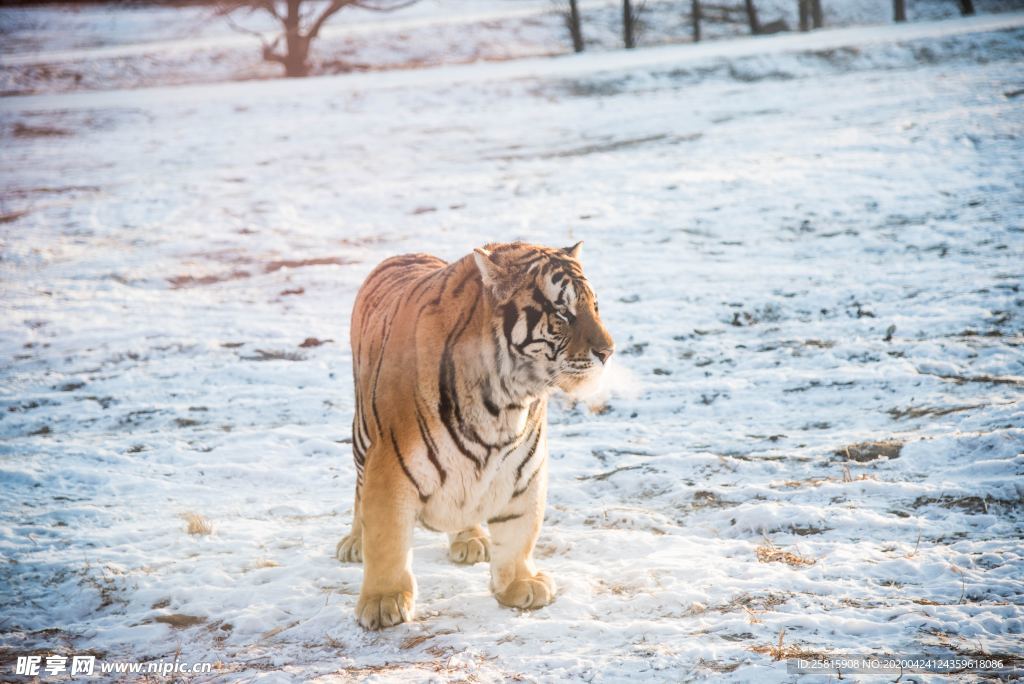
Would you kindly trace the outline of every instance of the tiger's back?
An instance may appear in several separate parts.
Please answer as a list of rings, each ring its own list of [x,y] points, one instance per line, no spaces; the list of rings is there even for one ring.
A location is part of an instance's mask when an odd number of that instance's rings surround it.
[[[350,332],[356,405],[353,422],[353,453],[357,471],[357,490],[361,488],[364,473],[366,452],[370,445],[371,435],[365,412],[374,410],[373,379],[379,376],[382,364],[386,363],[384,349],[403,303],[402,298],[413,285],[428,278],[449,265],[444,261],[428,254],[409,254],[389,258],[379,264],[367,277],[357,294],[352,313]]]

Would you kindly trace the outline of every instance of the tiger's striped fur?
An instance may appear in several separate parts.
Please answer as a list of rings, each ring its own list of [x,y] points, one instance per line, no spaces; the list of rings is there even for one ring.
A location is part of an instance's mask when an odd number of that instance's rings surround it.
[[[555,583],[533,566],[532,553],[543,519],[547,482],[546,410],[548,393],[556,387],[575,394],[595,382],[613,348],[612,339],[601,323],[595,297],[579,263],[580,244],[563,250],[512,242],[488,245],[451,264],[429,255],[413,254],[386,259],[369,275],[358,293],[352,315],[351,338],[356,401],[352,442],[357,475],[352,531],[337,546],[339,560],[365,563],[364,581],[356,611],[360,624],[371,630],[412,619],[416,586],[411,570],[411,537],[414,524],[449,533],[451,559],[460,562],[491,561],[491,588],[500,603],[525,609],[543,606],[554,599]]]

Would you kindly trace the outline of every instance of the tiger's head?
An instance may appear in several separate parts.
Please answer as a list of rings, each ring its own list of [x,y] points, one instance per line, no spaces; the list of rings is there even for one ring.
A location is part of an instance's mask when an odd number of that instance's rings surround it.
[[[511,363],[510,376],[533,388],[555,386],[574,396],[583,396],[597,388],[604,367],[614,350],[614,342],[599,318],[597,299],[586,278],[579,260],[582,242],[568,248],[555,249],[516,242],[504,244],[491,243],[474,251],[474,257],[493,310],[492,333],[498,346],[504,348]]]

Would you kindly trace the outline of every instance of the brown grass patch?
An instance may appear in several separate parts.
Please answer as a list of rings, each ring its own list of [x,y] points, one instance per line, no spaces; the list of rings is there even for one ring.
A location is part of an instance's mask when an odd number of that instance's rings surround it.
[[[197,513],[193,512],[187,512],[180,515],[186,522],[188,535],[208,535],[213,532],[213,528],[212,524],[208,519]]]
[[[897,440],[881,440],[879,441],[869,441],[853,444],[837,449],[834,453],[840,456],[844,456],[847,460],[861,463],[873,461],[879,458],[895,459],[899,457],[904,443]]]
[[[757,547],[755,551],[758,561],[763,563],[778,562],[785,563],[793,567],[809,566],[815,564],[816,560],[780,549],[771,542],[766,540],[765,543]]]
[[[294,352],[284,351],[255,349],[255,355],[245,356],[238,357],[243,360],[254,361],[275,361],[279,360],[288,361],[305,361],[306,357],[302,354]]]
[[[13,137],[28,138],[64,137],[72,135],[71,131],[51,126],[41,125],[36,126],[20,122],[16,122],[11,130]]]
[[[340,257],[323,257],[319,258],[315,258],[296,260],[276,260],[267,263],[264,269],[265,273],[272,273],[285,268],[292,269],[311,266],[330,265],[346,265],[356,263],[354,261]]]
[[[227,273],[215,274],[204,276],[181,275],[172,277],[167,279],[172,289],[177,289],[209,285],[235,280],[250,278],[251,274],[247,271],[241,270],[236,270]]]
[[[303,342],[299,344],[299,347],[304,348],[308,348],[317,347],[326,344],[334,342],[334,340],[330,338],[326,339],[320,339],[313,337],[307,337]]]
[[[195,626],[206,622],[206,617],[183,614],[178,614],[161,615],[153,618],[153,622],[168,625],[175,629],[181,629]]]
[[[731,662],[709,661],[702,658],[697,662],[698,666],[712,671],[718,673],[730,673],[738,669],[741,663],[737,662]]]
[[[4,213],[0,214],[0,223],[7,223],[12,222],[23,216],[27,215],[29,213],[26,209],[21,211],[16,211]]]
[[[941,407],[915,407],[911,406],[904,409],[893,408],[887,412],[893,420],[898,420],[906,418],[917,418],[929,416],[937,417],[947,415],[952,413],[966,411],[984,407],[986,405],[980,404]]]

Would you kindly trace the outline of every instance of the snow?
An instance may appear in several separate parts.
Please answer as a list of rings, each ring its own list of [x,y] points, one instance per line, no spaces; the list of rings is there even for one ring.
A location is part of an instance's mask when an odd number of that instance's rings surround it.
[[[306,79],[37,95],[1,99],[0,421],[2,668],[13,654],[88,651],[108,660],[213,661],[217,679],[291,681],[468,679],[486,681],[792,679],[766,650],[779,642],[814,654],[1020,654],[1024,585],[1024,359],[1021,60],[1024,14],[1004,15],[516,61]],[[587,406],[557,398],[552,411],[550,504],[536,557],[561,587],[555,604],[530,614],[501,609],[487,590],[487,569],[451,565],[443,536],[419,530],[414,538],[419,618],[382,633],[363,633],[352,617],[363,569],[333,560],[334,545],[348,529],[355,472],[347,443],[353,406],[347,317],[362,277],[386,255],[427,250],[450,260],[487,241],[513,239],[559,245],[585,240],[583,261],[618,349],[604,395]],[[902,444],[897,456],[852,460],[849,446],[889,440]],[[806,563],[760,562],[756,551],[769,543]],[[189,512],[209,520],[211,535],[187,534]],[[157,620],[183,614],[201,622],[176,628]]]
[[[262,12],[232,14],[235,30],[207,6],[168,9],[111,7],[103,5],[69,6],[58,13],[47,7],[1,9],[0,95],[129,88],[274,78],[281,74],[281,65],[259,61],[260,40],[249,33],[261,33],[268,42],[276,35],[274,23]],[[424,0],[400,11],[382,14],[349,7],[325,28],[312,47],[312,74],[327,74],[547,57],[571,52],[564,19],[553,0]],[[690,19],[677,0],[651,0],[641,4],[637,39],[643,47],[692,42]],[[621,53],[621,7],[618,0],[583,0],[580,4],[586,51]],[[884,40],[892,9],[888,0],[848,0],[824,5],[827,27],[872,26],[859,34],[877,43],[873,36],[879,29]],[[958,13],[951,0],[919,0],[910,4],[908,17],[917,24],[951,18]],[[705,43],[750,33],[743,12],[736,12],[731,22],[705,21],[702,27]],[[782,20],[791,29],[797,28],[796,3],[791,0],[758,0],[761,23]],[[989,21],[995,13],[1021,9],[1020,0],[977,0],[978,21]]]

